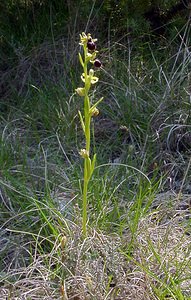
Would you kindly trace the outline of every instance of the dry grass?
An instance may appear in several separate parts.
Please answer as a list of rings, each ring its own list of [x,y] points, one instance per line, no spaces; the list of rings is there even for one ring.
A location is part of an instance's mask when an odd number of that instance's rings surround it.
[[[36,299],[84,300],[88,299],[111,300],[133,299],[137,300],[166,299],[185,299],[177,296],[175,291],[177,287],[181,290],[182,296],[189,297],[191,290],[190,248],[191,244],[190,232],[185,227],[189,221],[189,205],[185,211],[177,207],[175,200],[166,202],[159,195],[160,201],[160,205],[150,211],[146,217],[140,219],[133,246],[133,253],[129,254],[127,250],[130,239],[130,234],[128,230],[121,236],[116,234],[108,235],[91,228],[89,228],[88,237],[84,240],[82,239],[81,226],[78,226],[79,220],[79,215],[75,223],[68,221],[68,229],[58,237],[51,252],[47,254],[40,253],[37,242],[31,263],[27,266],[9,270],[4,276],[3,285],[0,292],[0,300],[11,299],[17,300],[24,299]],[[66,235],[67,242],[63,244],[64,239]],[[169,202],[174,204],[170,207]],[[154,201],[155,205],[159,200]]]

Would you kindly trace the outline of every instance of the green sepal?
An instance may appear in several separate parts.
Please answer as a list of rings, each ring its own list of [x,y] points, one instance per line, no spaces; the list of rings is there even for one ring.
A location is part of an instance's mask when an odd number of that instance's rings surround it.
[[[78,112],[80,119],[81,125],[84,133],[85,135],[85,125],[83,119],[83,118],[80,111],[78,111]]]
[[[79,60],[83,68],[84,68],[84,63],[82,57],[80,53],[78,53],[79,57]]]

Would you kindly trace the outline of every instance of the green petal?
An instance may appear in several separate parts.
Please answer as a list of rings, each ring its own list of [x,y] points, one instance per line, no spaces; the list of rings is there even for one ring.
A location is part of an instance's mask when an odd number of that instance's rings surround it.
[[[98,82],[99,78],[97,77],[92,77],[91,79],[91,83],[94,84]]]

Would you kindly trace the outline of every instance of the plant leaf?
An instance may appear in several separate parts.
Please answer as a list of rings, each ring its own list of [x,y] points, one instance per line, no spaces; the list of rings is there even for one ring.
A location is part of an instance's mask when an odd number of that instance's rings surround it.
[[[102,97],[93,105],[92,106],[90,109],[90,114],[97,106],[104,98],[105,97]]]
[[[83,68],[84,68],[84,63],[82,57],[80,53],[78,53],[79,57],[79,60]]]
[[[83,118],[80,111],[78,111],[78,112],[80,119],[81,125],[84,133],[85,135],[85,125],[83,119]]]
[[[86,158],[87,163],[87,167],[88,181],[89,181],[91,177],[91,160],[88,156],[88,158]]]
[[[95,167],[96,159],[96,154],[94,154],[91,164],[91,170],[90,177],[91,177]]]

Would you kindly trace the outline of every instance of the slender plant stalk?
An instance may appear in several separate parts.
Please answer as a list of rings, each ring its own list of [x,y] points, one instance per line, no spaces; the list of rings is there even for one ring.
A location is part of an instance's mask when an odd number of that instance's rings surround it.
[[[92,160],[90,157],[91,135],[91,117],[98,115],[99,112],[96,106],[103,100],[103,98],[99,99],[95,104],[91,104],[89,96],[89,92],[91,85],[97,83],[98,77],[94,76],[94,69],[88,69],[88,63],[93,63],[95,68],[101,67],[101,63],[96,57],[97,54],[95,42],[98,40],[92,38],[90,34],[81,33],[80,37],[80,44],[83,48],[83,58],[79,52],[79,59],[83,69],[83,72],[81,76],[82,81],[85,85],[76,89],[77,95],[84,97],[84,110],[83,117],[80,111],[79,112],[80,119],[82,127],[85,137],[85,149],[81,149],[80,154],[84,159],[83,197],[82,218],[82,226],[83,236],[85,237],[87,233],[87,211],[88,201],[87,197],[88,191],[88,184],[94,170],[96,159],[96,154],[94,154]]]
[[[88,176],[88,157],[85,157],[84,162],[84,175],[83,194],[83,234],[86,235],[86,231],[87,215],[87,202],[88,184],[89,183]],[[88,115],[85,118],[85,124],[86,132],[85,130],[86,146],[86,152],[89,153],[90,153],[90,119]],[[85,99],[84,98],[85,105],[88,108],[84,108],[84,111],[88,111],[89,109],[89,100],[87,95]]]
[[[84,162],[84,177],[83,194],[83,217],[82,215],[83,221],[82,221],[83,223],[82,225],[83,235],[86,236],[86,232],[87,216],[87,196],[88,188],[87,171],[87,159],[85,159]]]

